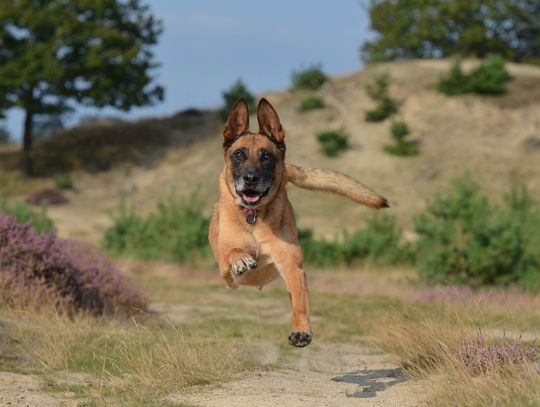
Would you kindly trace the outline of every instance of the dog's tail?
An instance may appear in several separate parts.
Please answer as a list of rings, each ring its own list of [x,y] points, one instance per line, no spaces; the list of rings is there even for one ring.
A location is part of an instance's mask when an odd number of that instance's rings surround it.
[[[385,208],[389,207],[388,201],[383,197],[352,178],[348,176],[332,171],[312,168],[304,168],[286,163],[285,167],[287,174],[287,179],[296,186],[303,189],[322,191],[333,193],[347,197],[358,203],[374,208]]]

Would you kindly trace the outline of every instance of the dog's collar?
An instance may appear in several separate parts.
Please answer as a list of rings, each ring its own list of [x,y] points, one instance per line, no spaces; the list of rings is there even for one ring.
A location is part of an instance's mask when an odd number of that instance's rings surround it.
[[[257,216],[257,211],[254,209],[247,208],[243,206],[241,206],[241,209],[246,216],[246,222],[249,224],[253,224],[256,222]]]

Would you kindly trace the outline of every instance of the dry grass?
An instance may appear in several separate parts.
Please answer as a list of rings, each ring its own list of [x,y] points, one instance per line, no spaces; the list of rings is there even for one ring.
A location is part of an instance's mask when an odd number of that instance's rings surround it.
[[[254,364],[247,345],[238,339],[219,340],[206,336],[197,337],[176,326],[152,319],[144,321],[131,320],[126,322],[80,315],[70,320],[50,312],[35,313],[22,310],[16,311],[0,312],[0,319],[6,328],[0,342],[0,366],[1,370],[15,370],[46,375],[50,378],[68,377],[58,389],[62,391],[69,391],[77,385],[69,382],[69,373],[84,373],[89,377],[88,385],[78,391],[81,397],[91,400],[98,405],[110,405],[111,400],[124,402],[130,405],[139,405],[153,399],[162,399],[171,393],[195,384],[204,384],[219,380],[231,380],[240,371],[251,368]],[[12,355],[8,360],[5,355]]]
[[[372,325],[373,343],[383,351],[393,356],[395,360],[407,373],[410,377],[421,380],[434,392],[428,404],[434,406],[531,406],[540,404],[540,376],[537,343],[529,344],[518,339],[510,340],[505,337],[489,336],[479,330],[479,326],[489,327],[489,320],[477,319],[480,312],[472,306],[462,309],[446,304],[437,315],[420,313],[412,306],[405,312],[385,317]]]

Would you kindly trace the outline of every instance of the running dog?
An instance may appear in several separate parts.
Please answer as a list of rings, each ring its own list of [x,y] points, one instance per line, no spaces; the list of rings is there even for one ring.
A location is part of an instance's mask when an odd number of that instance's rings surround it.
[[[285,282],[292,308],[292,332],[288,338],[290,344],[297,347],[307,346],[313,340],[308,311],[308,290],[303,263],[303,252],[299,243],[293,209],[287,197],[286,184],[290,182],[303,189],[332,192],[349,198],[357,202],[373,208],[389,207],[386,199],[348,176],[327,170],[302,168],[285,162],[285,133],[277,113],[268,101],[262,98],[257,108],[258,132],[250,132],[248,106],[245,100],[240,99],[231,110],[223,130],[225,165],[219,177],[219,199],[215,207],[209,230],[209,240],[214,258],[218,263],[221,276],[230,288],[237,288],[240,284],[261,288],[280,275]]]

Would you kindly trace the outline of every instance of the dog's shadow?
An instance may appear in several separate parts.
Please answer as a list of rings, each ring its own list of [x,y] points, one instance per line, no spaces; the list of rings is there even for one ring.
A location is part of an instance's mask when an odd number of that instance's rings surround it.
[[[355,384],[359,386],[358,390],[351,394],[347,394],[348,397],[363,398],[368,398],[375,397],[377,393],[383,391],[396,384],[401,383],[407,380],[401,369],[378,369],[376,370],[367,370],[355,371],[331,378],[333,381],[349,383]]]

